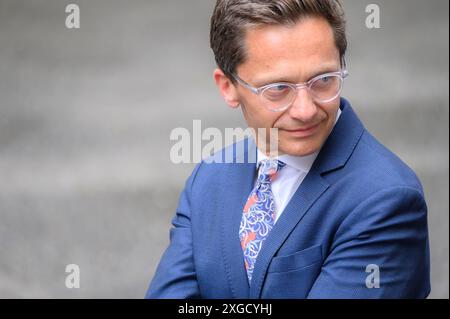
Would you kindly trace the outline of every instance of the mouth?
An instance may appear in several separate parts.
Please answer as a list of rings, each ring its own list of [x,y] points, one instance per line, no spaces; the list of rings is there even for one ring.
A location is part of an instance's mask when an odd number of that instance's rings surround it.
[[[317,124],[306,128],[302,128],[291,130],[284,129],[284,131],[293,136],[298,137],[307,137],[313,135],[316,131],[317,129],[320,125],[320,123]]]

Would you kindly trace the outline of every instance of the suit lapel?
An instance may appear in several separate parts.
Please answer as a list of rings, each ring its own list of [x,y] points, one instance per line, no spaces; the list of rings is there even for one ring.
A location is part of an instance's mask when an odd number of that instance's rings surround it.
[[[234,298],[240,299],[244,299],[248,298],[249,288],[247,276],[244,264],[244,259],[239,237],[239,228],[242,216],[244,206],[252,189],[256,173],[256,165],[254,161],[238,164],[224,164],[226,172],[226,180],[225,185],[226,197],[221,207],[222,225],[221,243],[226,273]],[[256,153],[256,148],[252,142],[247,150],[254,150]]]
[[[260,297],[267,270],[272,258],[307,212],[310,208],[329,187],[329,184],[323,176],[328,172],[343,167],[351,155],[359,140],[362,135],[364,128],[349,104],[345,99],[341,99],[341,106],[342,114],[329,137],[322,148],[316,160],[311,169],[285,209],[264,243],[256,261],[249,293],[250,299],[256,299]]]
[[[311,170],[302,183],[288,204],[264,243],[256,261],[255,267],[250,288],[250,298],[255,299],[259,298],[267,269],[274,255],[311,206],[326,190],[329,186],[317,172]]]
[[[330,186],[323,176],[328,172],[343,167],[351,155],[365,129],[345,99],[341,99],[341,109],[343,113],[323,147],[311,169],[285,209],[283,213],[266,240],[258,256],[253,274],[251,286],[249,287],[244,264],[243,254],[239,238],[239,229],[243,208],[253,187],[256,171],[255,163],[247,161],[243,164],[224,164],[226,175],[224,186],[226,197],[221,205],[222,216],[221,245],[226,273],[234,298],[242,299],[247,298],[255,299],[260,297],[264,281],[269,264],[273,257],[286,240],[290,234],[310,208]],[[254,144],[245,149],[251,150],[256,149]]]

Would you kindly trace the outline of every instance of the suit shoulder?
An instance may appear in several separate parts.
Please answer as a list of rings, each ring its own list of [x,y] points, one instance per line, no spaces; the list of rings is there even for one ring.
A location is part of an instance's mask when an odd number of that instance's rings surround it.
[[[368,182],[372,184],[377,184],[380,189],[400,187],[405,187],[414,189],[423,194],[423,188],[419,179],[414,171],[394,153],[378,141],[375,137],[365,130],[357,147],[350,161],[350,167],[357,174],[361,174],[361,178],[364,182]]]
[[[237,168],[242,165],[256,165],[256,156],[257,150],[255,144],[251,141],[245,139],[226,147],[215,153],[198,164],[194,171],[195,175],[195,184],[199,185],[202,187],[212,187],[213,185],[220,184],[221,180],[227,178],[227,174],[234,168]]]

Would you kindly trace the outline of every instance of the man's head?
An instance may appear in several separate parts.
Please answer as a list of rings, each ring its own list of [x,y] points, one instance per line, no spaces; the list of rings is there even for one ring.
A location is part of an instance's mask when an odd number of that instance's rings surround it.
[[[248,125],[253,128],[279,128],[279,152],[300,156],[308,155],[318,150],[324,143],[332,129],[340,103],[338,95],[331,100],[322,99],[304,89],[298,89],[289,108],[275,111],[267,107],[268,102],[265,96],[247,86],[259,88],[272,83],[286,82],[294,84],[307,82],[321,74],[342,70],[347,44],[345,30],[345,22],[342,8],[338,0],[218,0],[211,22],[211,46],[214,52],[218,68],[214,73],[216,84],[228,104],[235,108],[241,106]],[[327,76],[316,86],[320,90],[321,86],[331,82]],[[285,87],[276,86],[281,92]]]

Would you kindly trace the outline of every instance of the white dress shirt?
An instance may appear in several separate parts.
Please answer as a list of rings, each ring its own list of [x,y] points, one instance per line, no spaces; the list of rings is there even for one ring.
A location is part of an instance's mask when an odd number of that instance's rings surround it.
[[[294,156],[286,154],[278,156],[277,159],[287,164],[278,173],[277,177],[271,185],[272,192],[274,196],[276,211],[275,224],[279,218],[292,197],[310,170],[320,151],[321,150],[316,151],[316,152],[306,156]],[[258,149],[257,154],[257,169],[259,165],[259,162],[269,158]],[[341,110],[339,108],[334,125],[336,124],[341,114]]]

